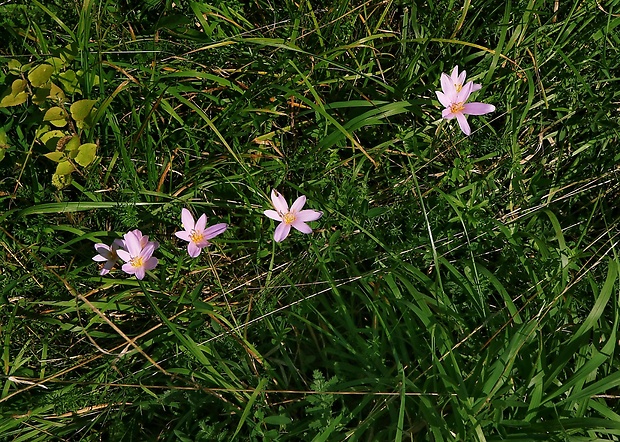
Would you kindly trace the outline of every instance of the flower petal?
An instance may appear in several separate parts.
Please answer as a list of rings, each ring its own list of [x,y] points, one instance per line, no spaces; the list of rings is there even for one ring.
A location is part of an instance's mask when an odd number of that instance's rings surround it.
[[[454,83],[462,85],[465,83],[466,75],[466,71],[462,71],[457,77],[457,81]]]
[[[457,92],[453,82],[451,78],[446,74],[442,72],[440,79],[441,83],[442,91],[448,98],[448,99],[452,100],[452,98],[456,96]]]
[[[131,275],[135,273],[136,272],[136,268],[130,264],[129,263],[125,263],[124,265],[123,263],[122,269],[124,272]]]
[[[470,135],[471,131],[470,127],[467,121],[465,116],[461,113],[459,113],[455,114],[459,125],[464,134],[468,136]]]
[[[439,91],[435,91],[438,99],[441,104],[447,108],[451,106],[453,103],[453,102],[449,100],[448,96],[442,92]]]
[[[304,222],[297,219],[290,225],[296,229],[301,232],[305,234],[309,234],[312,233],[312,229],[306,224]]]
[[[323,213],[322,212],[310,209],[305,209],[307,210],[303,210],[296,214],[296,219],[303,222],[308,222],[317,220],[321,217]]]
[[[123,261],[127,262],[131,261],[132,257],[130,253],[125,250],[118,249],[117,254]]]
[[[156,248],[157,248],[158,244],[154,242],[149,242],[140,253],[140,257],[144,258],[142,259],[144,260],[148,260],[152,255]]]
[[[473,84],[472,82],[467,82],[462,88],[460,92],[458,92],[457,96],[454,102],[458,102],[463,103],[467,101],[472,92]]]
[[[134,231],[130,231],[124,235],[125,245],[126,250],[128,251],[131,256],[138,256],[142,248],[141,240],[142,238],[141,231],[139,237]]]
[[[472,88],[472,92],[475,92],[481,89],[482,88],[481,84],[473,83]]]
[[[137,279],[141,280],[144,278],[145,274],[145,270],[144,266],[140,266],[140,267],[135,268],[135,275]]]
[[[449,120],[454,118],[457,115],[453,113],[452,112],[450,108],[445,108],[447,109],[442,110],[442,117]]]
[[[274,239],[276,242],[280,242],[284,240],[288,235],[290,231],[292,225],[284,223],[280,223],[276,228],[274,234]]]
[[[288,205],[284,197],[275,189],[273,189],[271,194],[271,198],[273,205],[277,212],[283,213],[287,213],[289,212]]]
[[[154,257],[150,257],[143,265],[143,268],[148,271],[153,270],[158,264],[158,259]]]
[[[100,262],[108,261],[110,259],[107,257],[103,256],[101,254],[94,256],[92,259],[93,261]]]
[[[202,214],[199,218],[195,225],[194,229],[198,232],[203,232],[205,228],[207,220],[207,218],[206,214]]]
[[[188,209],[184,208],[183,208],[181,213],[181,217],[183,228],[188,232],[194,229],[195,226],[194,219],[191,213]]]
[[[466,103],[464,106],[463,113],[471,115],[483,115],[492,112],[496,109],[494,105],[484,103],[476,102]]]
[[[185,241],[191,241],[190,236],[190,232],[186,231],[179,231],[174,233],[175,236]]]
[[[306,201],[306,197],[303,195],[299,197],[298,197],[293,204],[290,209],[290,212],[295,213],[299,212],[303,207],[304,206]]]
[[[274,220],[278,221],[282,221],[282,217],[279,214],[279,213],[274,210],[265,210],[264,213],[266,216]]]
[[[123,240],[119,238],[118,238],[114,240],[111,247],[112,250],[124,249],[125,248],[125,244]]]
[[[201,247],[198,247],[194,242],[190,242],[187,248],[189,256],[193,258],[198,257],[201,251]]]
[[[451,73],[450,77],[453,83],[458,83],[459,81],[458,65],[456,65],[453,69]]]
[[[227,224],[225,223],[218,223],[205,229],[203,233],[205,239],[211,239],[219,235],[224,232],[227,228]]]

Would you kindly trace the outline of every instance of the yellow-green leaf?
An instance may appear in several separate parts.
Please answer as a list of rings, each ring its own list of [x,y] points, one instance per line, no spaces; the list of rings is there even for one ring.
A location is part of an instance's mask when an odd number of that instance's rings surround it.
[[[41,106],[46,103],[45,102],[50,93],[50,87],[51,86],[47,85],[46,86],[38,88],[36,90],[32,98],[33,103],[37,104],[37,105]]]
[[[74,167],[72,163],[68,161],[62,161],[64,162],[59,162],[56,169],[56,174],[59,175],[67,175],[73,172],[75,168]]]
[[[48,64],[42,64],[29,71],[28,78],[33,87],[39,87],[48,82],[50,78],[54,71],[54,67]]]
[[[62,120],[66,119],[67,115],[66,111],[65,110],[61,108],[56,106],[51,108],[47,110],[43,118],[44,121],[49,121],[53,122],[55,120]]]
[[[77,136],[73,136],[65,145],[65,150],[70,152],[75,150],[79,148],[80,144],[80,138]]]
[[[53,83],[51,83],[49,96],[52,100],[56,101],[59,104],[64,104],[66,101],[66,96],[63,90],[59,87]]]
[[[84,121],[91,111],[96,101],[97,100],[91,100],[85,99],[77,101],[71,105],[70,110],[72,118],[77,121]]]
[[[67,134],[59,130],[51,130],[42,134],[40,138],[43,143],[51,150],[56,150],[57,142]]]
[[[63,66],[64,68],[64,62],[61,58],[57,57],[51,57],[47,59],[46,58],[45,62],[53,67],[57,73]]]
[[[75,161],[82,166],[86,166],[90,164],[94,160],[96,153],[97,145],[93,143],[87,143],[80,146],[77,156],[75,157]]]
[[[56,162],[67,161],[64,157],[64,152],[55,151],[44,154],[44,156],[53,161]]]
[[[28,95],[26,92],[21,92],[16,95],[9,94],[3,97],[0,101],[0,108],[7,107],[16,106],[22,104],[27,101]]]
[[[72,178],[70,174],[68,175],[62,175],[54,174],[53,173],[51,183],[59,190],[60,190],[70,185],[72,181]]]
[[[10,73],[15,75],[19,75],[21,72],[21,64],[18,60],[12,59],[8,61],[8,68]]]
[[[8,143],[8,139],[6,133],[4,129],[0,129],[0,149],[2,150],[7,149],[10,147]]]
[[[79,83],[77,79],[76,73],[72,70],[68,70],[58,75],[59,79],[63,86],[64,91],[71,94],[76,92],[81,93],[81,91],[79,87]]]

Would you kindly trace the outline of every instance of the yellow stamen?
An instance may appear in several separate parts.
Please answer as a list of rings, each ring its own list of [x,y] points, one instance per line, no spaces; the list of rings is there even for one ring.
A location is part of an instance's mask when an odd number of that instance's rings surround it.
[[[464,103],[462,102],[457,102],[459,103],[455,103],[450,106],[450,112],[453,113],[459,113],[463,111],[464,109]]]
[[[130,265],[137,268],[143,266],[144,262],[143,258],[140,256],[139,256],[132,258],[130,261]]]
[[[203,239],[204,235],[201,233],[197,232],[194,230],[192,230],[189,236],[191,241],[195,243],[201,242]]]
[[[454,84],[454,85],[457,93],[461,91],[462,89],[462,84],[458,83]]]
[[[283,222],[286,224],[292,224],[296,219],[295,215],[292,213],[290,212],[283,215],[282,216]]]

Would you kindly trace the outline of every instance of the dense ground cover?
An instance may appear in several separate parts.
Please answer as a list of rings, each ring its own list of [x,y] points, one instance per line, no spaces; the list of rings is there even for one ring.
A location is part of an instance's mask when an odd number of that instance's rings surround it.
[[[0,92],[0,310],[1,350],[0,436],[11,441],[62,440],[315,440],[616,440],[620,439],[618,241],[620,70],[620,1],[412,1],[130,0],[0,1]],[[117,267],[101,277],[94,244],[109,244],[135,228],[159,243],[158,265],[140,280]],[[496,106],[494,113],[467,117],[473,133],[465,137],[456,121],[442,119],[440,75],[458,65],[480,88],[474,99]],[[306,208],[324,212],[307,235],[294,230],[281,243],[273,241],[277,223],[265,216],[274,187],[290,202],[305,194]],[[194,259],[187,255],[187,242],[178,238],[182,209],[229,227]]]

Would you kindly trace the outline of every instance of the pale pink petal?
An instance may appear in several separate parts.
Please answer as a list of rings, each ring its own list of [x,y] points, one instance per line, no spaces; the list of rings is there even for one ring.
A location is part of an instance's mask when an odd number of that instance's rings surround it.
[[[219,223],[212,226],[211,226],[204,230],[203,234],[206,239],[211,239],[219,235],[225,231],[226,231],[227,227],[227,223]]]
[[[291,225],[284,223],[280,223],[276,228],[274,234],[274,239],[276,242],[280,242],[284,240],[288,235],[290,231],[291,227]]]
[[[206,214],[202,214],[199,218],[194,228],[197,232],[203,232],[205,228],[207,220],[207,218]]]
[[[471,131],[470,127],[467,121],[465,116],[461,113],[459,113],[455,114],[459,125],[461,129],[465,135],[470,135]]]
[[[144,278],[145,274],[145,270],[144,266],[140,266],[140,267],[135,268],[135,275],[137,279],[141,280]]]
[[[473,83],[472,88],[472,92],[474,92],[479,90],[483,87],[479,84]]]
[[[178,231],[180,232],[175,232],[175,236],[185,241],[191,241],[190,236],[190,232],[186,231]]]
[[[264,213],[266,216],[274,220],[278,221],[282,221],[282,217],[279,214],[279,213],[274,210],[265,210]]]
[[[454,83],[462,85],[465,83],[466,75],[466,71],[462,71],[460,74],[459,76],[458,74],[457,81]]]
[[[121,239],[115,239],[112,244],[112,247],[110,247],[114,250],[123,249],[125,248],[125,244],[123,240]]]
[[[466,102],[471,94],[472,92],[473,82],[469,82],[464,85],[463,86],[460,92],[458,92],[457,96],[454,102]]]
[[[141,232],[139,238],[133,230],[124,235],[125,243],[125,247],[131,256],[138,256],[142,248],[141,240],[142,238]]]
[[[450,108],[447,108],[442,110],[442,117],[449,120],[454,118],[456,115],[452,113]]]
[[[123,263],[122,270],[126,273],[131,275],[135,273],[136,273],[136,268],[130,264],[129,263],[125,263],[124,265]]]
[[[113,268],[116,263],[116,261],[114,260],[108,260],[104,265],[100,273],[102,276],[108,273]]]
[[[446,107],[449,107],[454,103],[448,99],[448,98],[444,93],[439,91],[435,91],[438,99],[441,104]]]
[[[483,115],[492,112],[496,109],[494,105],[477,102],[470,103],[466,103],[464,106],[463,113],[471,115]]]
[[[306,224],[302,221],[298,219],[291,224],[294,228],[303,233],[308,234],[312,233],[312,229]]]
[[[195,226],[194,219],[191,213],[188,209],[184,208],[182,210],[181,216],[183,228],[188,232],[194,229]]]
[[[306,201],[306,197],[303,195],[299,197],[298,197],[293,204],[290,209],[290,212],[295,213],[299,212],[303,207],[304,206]]]
[[[288,210],[288,205],[285,199],[277,190],[273,189],[271,194],[271,198],[273,205],[277,212],[284,213],[288,213],[289,209]]]
[[[140,253],[140,255],[144,260],[148,260],[152,255],[157,246],[159,245],[153,242],[149,242]]]
[[[145,270],[149,271],[154,269],[158,264],[158,259],[154,257],[152,257],[150,258],[144,262],[143,267]]]
[[[453,69],[451,73],[450,77],[453,83],[458,83],[459,81],[458,65],[456,65]]]
[[[99,254],[102,254],[109,253],[110,247],[105,244],[101,243],[96,243],[94,246],[94,247]]]
[[[456,94],[456,89],[452,80],[447,74],[443,73],[442,72],[440,79],[441,83],[442,91],[451,101]]]
[[[106,257],[105,257],[101,255],[96,255],[91,259],[97,262],[101,262],[106,261],[110,258]]]
[[[123,261],[127,262],[131,261],[132,257],[130,253],[124,250],[119,249],[118,251],[117,249],[117,254]]]
[[[306,209],[308,210],[303,210],[296,214],[296,219],[303,222],[308,222],[317,220],[321,217],[323,213],[319,211],[317,211],[310,209]]]
[[[198,247],[194,242],[190,242],[187,248],[189,256],[193,258],[197,257],[200,253],[201,251],[201,247]]]

